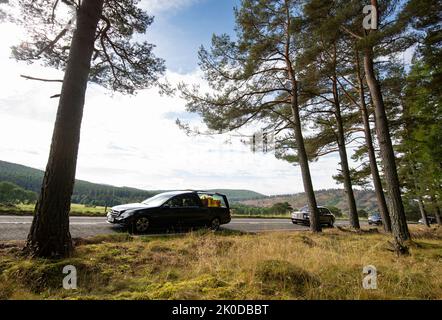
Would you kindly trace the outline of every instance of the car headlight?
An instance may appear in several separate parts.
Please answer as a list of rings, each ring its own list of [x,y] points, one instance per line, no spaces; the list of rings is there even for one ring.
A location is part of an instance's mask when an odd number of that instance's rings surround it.
[[[121,214],[120,214],[119,218],[125,219],[131,216],[133,216],[136,211],[132,210],[128,210],[126,211]]]

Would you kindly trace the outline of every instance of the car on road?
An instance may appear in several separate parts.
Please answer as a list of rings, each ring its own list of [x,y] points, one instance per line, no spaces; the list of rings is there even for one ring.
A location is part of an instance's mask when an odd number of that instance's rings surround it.
[[[111,208],[107,215],[107,223],[122,225],[128,227],[131,232],[138,233],[144,233],[153,228],[164,227],[188,227],[207,226],[214,230],[218,230],[220,225],[229,223],[231,219],[229,205],[227,197],[223,194],[200,191],[186,190],[188,191],[173,191],[161,193],[150,198],[140,203],[136,203],[116,206]]]
[[[381,217],[379,213],[377,213],[370,215],[368,218],[368,224],[371,225],[382,225],[382,221]]]
[[[293,224],[297,224],[310,225],[310,219],[309,217],[310,215],[308,206],[304,206],[301,210],[293,212],[291,215],[291,219]],[[335,217],[328,208],[320,206],[319,205],[320,223],[323,225],[327,225],[331,227],[333,227],[335,222]]]
[[[431,224],[437,224],[437,220],[436,217],[432,216],[427,216],[428,223]],[[418,222],[420,224],[424,224],[424,221],[422,217]]]

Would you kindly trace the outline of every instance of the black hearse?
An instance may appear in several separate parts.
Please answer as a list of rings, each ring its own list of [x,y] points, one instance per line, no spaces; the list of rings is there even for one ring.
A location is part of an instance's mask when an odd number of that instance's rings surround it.
[[[229,223],[231,219],[229,204],[226,196],[223,194],[191,190],[193,191],[173,191],[161,193],[150,198],[140,203],[121,205],[113,207],[107,215],[107,222],[114,224],[119,224],[127,227],[132,231],[136,233],[142,233],[147,232],[150,228],[162,227],[183,226],[187,227],[198,226],[207,226],[214,230],[218,230],[220,225]]]

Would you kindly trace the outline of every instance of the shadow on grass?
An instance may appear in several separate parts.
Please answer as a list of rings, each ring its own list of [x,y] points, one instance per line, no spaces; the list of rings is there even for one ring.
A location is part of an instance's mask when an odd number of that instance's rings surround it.
[[[424,242],[420,240],[418,241],[414,241],[414,243],[418,248],[425,249],[440,249],[442,250],[442,245],[432,243]],[[442,253],[442,251],[440,252]]]
[[[97,244],[105,242],[110,242],[108,243],[131,241],[135,238],[140,238],[144,241],[149,241],[149,239],[163,239],[179,237],[191,234],[202,236],[206,234],[215,234],[218,236],[226,237],[231,236],[240,236],[252,233],[222,228],[222,227],[217,231],[213,231],[206,227],[189,227],[167,228],[156,228],[144,233],[132,234],[127,228],[120,226],[112,226],[112,230],[116,233],[111,234],[97,235],[92,237],[82,238],[72,238],[75,246],[91,244]]]

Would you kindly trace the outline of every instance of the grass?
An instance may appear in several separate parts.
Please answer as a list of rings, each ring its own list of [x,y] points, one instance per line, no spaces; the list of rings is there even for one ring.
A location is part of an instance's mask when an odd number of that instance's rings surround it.
[[[410,249],[410,255],[399,257],[389,250],[390,236],[380,233],[351,233],[329,228],[322,234],[313,234],[309,232],[244,234],[227,231],[215,233],[203,230],[182,235],[165,237],[133,236],[121,234],[77,240],[74,257],[60,261],[37,259],[32,260],[22,256],[20,243],[0,243],[0,299],[442,299],[442,228],[428,230],[419,226],[411,226],[415,242]],[[76,266],[78,275],[78,290],[65,290],[61,288],[63,276],[62,267],[69,264]],[[378,273],[378,290],[364,290],[362,286],[362,268],[367,265],[375,265]]]
[[[89,207],[84,205],[78,204],[71,204],[71,211],[70,216],[106,216],[105,207],[99,207],[101,206],[93,207]],[[33,215],[35,204],[21,204],[14,206],[8,206],[0,205],[0,215]]]

